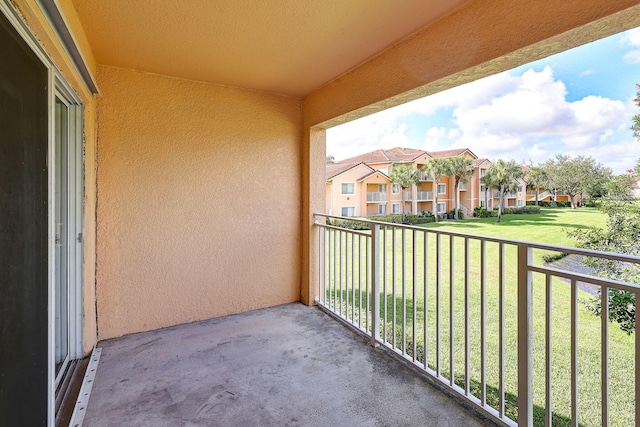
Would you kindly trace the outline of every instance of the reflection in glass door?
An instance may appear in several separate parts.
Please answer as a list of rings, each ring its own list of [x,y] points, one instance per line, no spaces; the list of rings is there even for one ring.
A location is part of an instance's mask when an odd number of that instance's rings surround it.
[[[56,384],[64,374],[69,358],[69,284],[68,275],[69,233],[68,227],[69,221],[68,205],[69,190],[68,172],[69,108],[61,99],[56,98],[55,107],[55,201],[55,330],[55,368]]]

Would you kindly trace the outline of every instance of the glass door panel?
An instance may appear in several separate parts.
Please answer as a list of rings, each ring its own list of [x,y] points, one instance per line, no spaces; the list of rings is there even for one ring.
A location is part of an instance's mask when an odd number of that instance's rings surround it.
[[[56,97],[55,110],[55,226],[55,367],[56,382],[58,382],[64,370],[69,359],[69,327],[68,260],[69,241],[68,236],[68,204],[68,162],[69,110],[68,106]]]

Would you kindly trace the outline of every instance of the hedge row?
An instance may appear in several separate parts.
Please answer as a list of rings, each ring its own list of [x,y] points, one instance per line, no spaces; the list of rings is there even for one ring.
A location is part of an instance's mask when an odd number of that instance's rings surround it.
[[[333,225],[343,228],[354,230],[370,230],[370,224],[361,222],[355,220],[333,220]],[[434,222],[434,217],[427,214],[422,214],[418,215],[412,214],[406,214],[404,224],[411,225]],[[403,223],[401,214],[392,214],[390,215],[384,215],[366,218],[362,219],[367,219],[384,222],[399,224]]]
[[[561,208],[571,207],[571,202],[569,201],[539,201],[538,204],[539,207],[545,207],[552,208],[556,207]],[[528,206],[535,206],[535,201],[527,201],[526,204]]]
[[[502,209],[502,214],[540,214],[540,206],[527,206],[525,207],[508,207]],[[483,218],[493,217],[497,217],[498,213],[497,209],[492,210],[488,210],[477,206],[474,210],[474,217]]]

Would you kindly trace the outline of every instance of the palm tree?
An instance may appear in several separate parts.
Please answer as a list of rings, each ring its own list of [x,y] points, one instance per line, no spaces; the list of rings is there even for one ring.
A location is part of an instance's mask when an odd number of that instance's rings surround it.
[[[524,174],[524,179],[528,185],[532,185],[535,189],[535,205],[538,206],[539,204],[539,188],[545,185],[546,180],[546,173],[543,167],[537,166],[530,166]]]
[[[425,163],[422,167],[423,172],[428,175],[433,179],[435,187],[434,190],[434,205],[433,212],[436,222],[438,222],[438,214],[437,210],[438,202],[438,195],[437,186],[439,181],[445,176],[449,175],[450,171],[450,164],[449,159],[443,158],[432,158]]]
[[[458,220],[458,212],[460,204],[459,187],[460,182],[466,183],[473,174],[474,172],[472,159],[467,157],[453,157],[448,159],[450,164],[450,174],[454,179],[455,203],[454,219]]]
[[[486,187],[499,188],[499,199],[497,223],[501,221],[503,202],[505,192],[516,191],[518,186],[518,180],[522,175],[522,167],[513,160],[507,162],[501,159],[500,159],[490,165],[485,175],[482,179]]]
[[[396,165],[393,165],[390,172],[389,177],[392,183],[401,187],[402,191],[401,198],[402,196],[402,222],[405,223],[405,202],[404,197],[405,189],[410,188],[413,184],[417,184],[419,181],[418,174],[418,170],[414,168],[409,164],[400,164]]]

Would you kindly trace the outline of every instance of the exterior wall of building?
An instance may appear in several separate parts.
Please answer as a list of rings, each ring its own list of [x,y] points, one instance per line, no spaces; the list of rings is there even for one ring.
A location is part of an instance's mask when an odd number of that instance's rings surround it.
[[[83,81],[67,51],[60,41],[56,32],[52,27],[36,2],[25,0],[14,0],[12,2],[25,20],[28,26],[62,74],[81,99],[84,109],[83,121],[84,125],[84,227],[83,306],[83,351],[88,354],[97,342],[96,323],[95,270],[96,258],[95,253],[96,207],[96,100]],[[70,0],[62,0],[57,3],[65,17],[90,72],[94,72],[96,65],[87,40]]]
[[[98,103],[99,125],[97,282],[98,326],[100,339],[239,312],[298,300],[300,296],[300,134],[300,103],[298,99],[115,68],[99,66],[98,79],[102,94]]]
[[[363,165],[362,164],[335,177],[326,183],[326,192],[329,196],[326,200],[326,212],[335,215],[341,215],[342,208],[352,207],[355,208],[354,216],[365,216],[366,208],[365,199],[361,198],[361,194],[366,193],[366,188],[359,179],[371,171],[370,169]],[[342,194],[342,184],[354,184],[354,194]]]

